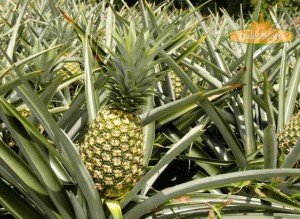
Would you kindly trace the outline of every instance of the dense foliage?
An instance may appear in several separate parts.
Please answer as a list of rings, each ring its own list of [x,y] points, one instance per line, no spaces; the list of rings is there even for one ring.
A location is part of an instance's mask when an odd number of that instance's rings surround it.
[[[200,2],[187,6],[178,1],[153,4],[142,1],[130,7],[122,1],[105,0],[97,1],[59,0],[0,0],[0,186],[0,218],[41,219],[108,219],[225,218],[261,219],[298,218],[300,214],[300,25],[297,12],[285,7],[260,8],[259,2],[254,10],[249,10],[249,17],[238,13],[238,7],[234,8],[236,15],[232,16],[213,5],[210,12],[207,6],[194,10]],[[232,40],[231,33],[243,29],[259,19],[261,11],[277,29],[291,31],[295,37],[287,42],[244,43]],[[256,22],[252,27],[273,32],[269,24]],[[265,31],[259,31],[258,36],[266,37]]]

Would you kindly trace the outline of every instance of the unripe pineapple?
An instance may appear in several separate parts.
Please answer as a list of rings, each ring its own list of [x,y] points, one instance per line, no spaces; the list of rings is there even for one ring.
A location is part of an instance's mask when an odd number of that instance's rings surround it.
[[[158,74],[152,74],[153,66],[151,66],[153,59],[148,57],[149,45],[150,34],[142,32],[137,36],[133,27],[128,32],[124,32],[120,35],[115,33],[117,37],[116,44],[116,51],[110,51],[112,54],[112,66],[108,66],[108,78],[106,87],[110,92],[108,105],[99,111],[86,136],[83,143],[80,148],[80,155],[94,181],[97,188],[101,196],[110,199],[116,199],[128,192],[136,183],[139,179],[142,173],[143,157],[143,130],[138,113],[142,106],[147,103],[146,98],[153,95],[157,80]]]
[[[282,129],[279,133],[278,136],[278,145],[281,152],[282,153],[285,155],[287,155],[291,150],[296,143],[300,136],[300,111],[298,111],[298,113],[293,116],[290,120]],[[300,163],[298,162],[299,163],[295,166],[299,166]]]

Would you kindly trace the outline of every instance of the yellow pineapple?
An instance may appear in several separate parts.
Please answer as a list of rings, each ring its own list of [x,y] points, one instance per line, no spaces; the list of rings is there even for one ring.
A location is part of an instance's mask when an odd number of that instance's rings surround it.
[[[140,176],[143,163],[143,131],[141,126],[139,117],[137,115],[117,109],[107,107],[99,112],[97,117],[91,126],[89,131],[81,148],[81,156],[84,161],[87,168],[89,170],[97,188],[101,193],[103,195],[110,198],[118,197],[124,194],[132,188]]]
[[[122,33],[122,36],[117,33],[113,36],[117,37],[116,44],[116,51],[111,51],[113,59],[107,73],[108,77],[107,88],[110,92],[108,105],[101,109],[98,113],[94,121],[90,126],[83,143],[80,148],[80,155],[95,183],[95,185],[101,196],[110,199],[116,199],[128,192],[136,183],[139,179],[142,173],[143,159],[143,130],[138,113],[143,105],[147,104],[147,97],[154,94],[157,79],[160,74],[153,74],[152,59],[148,57],[149,45],[149,34],[145,33],[136,34],[134,28],[130,28],[129,32]]]

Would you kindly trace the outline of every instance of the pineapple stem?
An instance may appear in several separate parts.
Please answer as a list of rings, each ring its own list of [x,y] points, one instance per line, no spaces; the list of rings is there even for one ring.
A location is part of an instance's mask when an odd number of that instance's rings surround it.
[[[114,219],[123,219],[123,217],[121,207],[118,201],[112,200],[106,200],[105,202],[112,215]]]

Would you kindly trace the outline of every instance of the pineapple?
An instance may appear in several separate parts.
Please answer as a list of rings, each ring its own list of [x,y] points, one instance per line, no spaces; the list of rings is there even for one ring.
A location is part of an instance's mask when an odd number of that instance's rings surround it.
[[[65,74],[63,73],[71,74],[73,75],[78,74],[82,72],[81,67],[79,62],[66,62],[63,66],[63,68],[58,71],[58,74]],[[66,57],[69,55],[67,54],[66,54],[62,57]]]
[[[287,155],[291,150],[292,148],[296,143],[300,136],[300,111],[298,111],[298,113],[294,115],[291,119],[282,129],[279,133],[278,136],[278,145],[280,150],[283,155]],[[299,162],[295,165],[299,167],[300,167],[300,163]]]
[[[171,81],[173,91],[175,96],[175,100],[177,100],[181,98],[184,90],[184,84],[178,76],[172,71],[169,74]],[[208,86],[206,82],[201,78],[194,73],[193,74],[192,72],[191,77],[194,83],[198,85],[200,89],[204,91],[207,90]],[[182,66],[182,69],[187,72],[188,70],[186,67]],[[190,92],[187,93],[190,94]]]
[[[116,43],[116,52],[110,51],[112,58],[112,66],[108,67],[108,78],[106,87],[110,92],[108,105],[103,108],[99,111],[86,136],[83,143],[80,148],[80,155],[94,181],[95,185],[101,196],[110,199],[116,199],[120,197],[130,190],[136,183],[139,179],[142,173],[143,159],[143,128],[138,114],[142,106],[147,103],[147,97],[151,96],[155,93],[155,88],[158,78],[161,73],[152,73],[154,69],[151,65],[154,57],[149,57],[148,51],[149,51],[150,34],[147,32],[143,32],[138,35],[133,28],[120,35],[119,32],[114,35]]]
[[[170,73],[170,77],[172,85],[173,91],[174,91],[175,99],[180,99],[181,96],[183,91],[183,84],[180,79],[175,73],[171,72]]]
[[[31,112],[29,108],[27,107],[24,108],[20,110],[20,114],[24,117],[29,117],[31,114]]]

